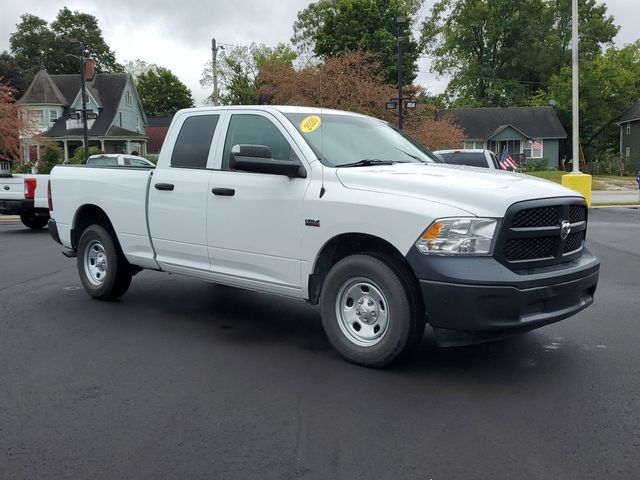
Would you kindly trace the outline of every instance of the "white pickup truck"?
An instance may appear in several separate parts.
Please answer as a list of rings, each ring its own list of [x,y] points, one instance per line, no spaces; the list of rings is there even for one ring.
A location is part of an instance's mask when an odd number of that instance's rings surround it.
[[[41,229],[45,227],[49,219],[49,214],[47,197],[48,175],[12,174],[9,169],[2,169],[0,173],[0,214],[9,215],[19,215],[23,224],[32,229]]]
[[[428,150],[386,122],[354,113],[298,107],[246,106],[187,109],[176,113],[154,170],[143,167],[117,167],[55,166],[51,176],[50,232],[68,257],[76,256],[80,278],[88,294],[99,299],[115,299],[126,293],[133,275],[143,268],[171,272],[238,287],[294,297],[320,305],[323,327],[334,348],[349,361],[370,366],[383,366],[409,353],[421,340],[426,322],[432,327],[439,345],[461,345],[491,340],[543,326],[571,316],[593,303],[600,263],[585,246],[588,209],[582,196],[559,185],[520,174],[441,164]]]

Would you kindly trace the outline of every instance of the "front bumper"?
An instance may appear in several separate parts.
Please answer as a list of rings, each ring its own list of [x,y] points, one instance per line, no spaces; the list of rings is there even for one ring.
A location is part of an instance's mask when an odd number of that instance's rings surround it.
[[[592,304],[599,276],[599,262],[586,247],[581,256],[572,262],[518,273],[512,271],[491,257],[431,257],[412,251],[407,257],[419,280],[428,322],[433,327],[438,345],[450,346],[480,343],[527,331],[562,320],[575,314]]]
[[[4,200],[0,199],[0,214],[11,215],[19,215],[25,211],[32,210],[34,207],[34,200],[21,199],[11,200]]]

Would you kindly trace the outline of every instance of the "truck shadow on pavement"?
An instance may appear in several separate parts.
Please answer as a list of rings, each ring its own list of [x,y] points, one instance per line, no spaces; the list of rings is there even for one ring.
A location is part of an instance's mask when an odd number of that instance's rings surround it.
[[[197,322],[219,341],[241,345],[254,345],[258,348],[297,348],[303,351],[302,356],[313,355],[315,361],[322,361],[319,356],[323,358],[340,359],[326,338],[320,320],[319,307],[309,305],[302,301],[172,276],[159,282],[135,281],[131,292],[123,298],[123,303],[145,305],[152,296],[158,303],[153,307],[163,312],[164,317],[172,321]],[[533,374],[540,366],[551,365],[563,356],[558,354],[550,361],[543,348],[549,333],[532,332],[481,345],[451,348],[437,348],[430,328],[427,324],[421,345],[412,357],[386,370],[401,375],[446,375],[449,379],[459,376],[462,380],[468,377],[494,379],[501,376],[507,379],[520,377],[524,374]],[[292,353],[292,361],[300,361],[300,355]]]

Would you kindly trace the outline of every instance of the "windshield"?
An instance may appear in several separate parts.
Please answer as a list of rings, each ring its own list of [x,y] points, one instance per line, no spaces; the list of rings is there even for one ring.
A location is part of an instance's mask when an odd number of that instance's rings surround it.
[[[376,164],[440,162],[437,158],[426,148],[400,130],[383,121],[374,118],[350,115],[332,114],[284,113],[309,144],[321,161],[330,166],[366,166]]]

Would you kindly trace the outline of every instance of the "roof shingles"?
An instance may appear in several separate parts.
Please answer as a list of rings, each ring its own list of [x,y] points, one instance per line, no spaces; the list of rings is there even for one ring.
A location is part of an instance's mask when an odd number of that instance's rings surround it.
[[[27,91],[18,102],[22,105],[37,104],[50,104],[61,105],[65,107],[64,111],[49,131],[43,134],[48,137],[59,138],[75,134],[75,130],[67,130],[66,125],[71,113],[70,106],[78,94],[80,87],[79,75],[73,74],[49,75],[45,70],[41,70],[36,76]],[[127,74],[114,74],[102,73],[96,75],[93,81],[87,83],[87,89],[101,107],[98,117],[89,130],[89,136],[108,136],[112,134],[113,129],[110,129],[116,116],[121,99],[128,80]],[[141,136],[138,133],[120,129],[117,136]]]
[[[449,109],[441,112],[441,116],[454,122],[465,131],[466,139],[489,139],[509,125],[529,138],[536,139],[552,138],[558,139],[567,137],[566,131],[560,122],[553,107],[492,107],[490,108],[469,108]]]

